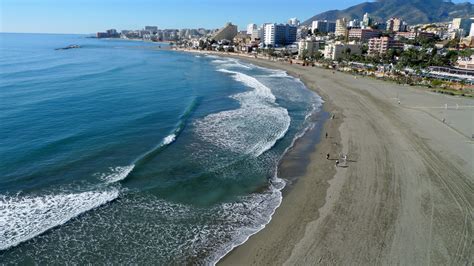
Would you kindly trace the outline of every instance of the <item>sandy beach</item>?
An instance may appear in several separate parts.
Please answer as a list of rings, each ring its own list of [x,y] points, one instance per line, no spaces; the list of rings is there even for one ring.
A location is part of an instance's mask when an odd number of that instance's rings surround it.
[[[251,58],[243,58],[249,62],[265,67],[282,69],[302,80],[307,86],[323,97],[325,110],[335,115],[335,119],[328,119],[322,133],[328,132],[328,139],[323,136],[312,153],[305,174],[290,188],[269,224],[245,243],[236,248],[218,263],[224,265],[240,265],[377,264],[444,264],[465,265],[473,262],[473,252],[474,152],[472,135],[474,131],[474,100],[431,93],[427,90],[399,85],[324,69]],[[341,167],[335,167],[335,160],[340,158],[342,154],[348,154],[347,163],[341,160]],[[330,160],[326,159],[326,153],[330,153]]]

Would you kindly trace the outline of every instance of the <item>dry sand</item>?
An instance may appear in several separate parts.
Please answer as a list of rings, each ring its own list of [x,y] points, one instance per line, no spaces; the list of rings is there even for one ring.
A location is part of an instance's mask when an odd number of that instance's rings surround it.
[[[245,59],[261,66],[282,69],[302,79],[309,88],[318,92],[326,102],[325,109],[336,114],[336,118],[327,122],[324,130],[330,134],[328,139],[323,138],[313,153],[305,175],[301,177],[284,197],[282,204],[267,227],[218,262],[224,265],[240,265],[375,264],[420,264],[467,265],[473,262],[474,149],[472,135],[474,131],[474,100],[433,94],[423,90],[351,75],[322,69],[256,59]],[[333,159],[343,152],[349,154],[347,167],[335,168],[334,161],[324,158],[329,151]]]

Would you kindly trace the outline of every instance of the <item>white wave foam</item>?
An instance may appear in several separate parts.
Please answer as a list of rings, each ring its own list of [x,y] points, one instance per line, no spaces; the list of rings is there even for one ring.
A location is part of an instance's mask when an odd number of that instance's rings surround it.
[[[236,59],[228,58],[220,58],[212,61],[212,63],[217,64],[218,64],[222,67],[236,67],[246,69],[251,69],[253,68],[249,65],[243,63]]]
[[[63,224],[75,217],[85,212],[98,207],[117,198],[119,194],[118,190],[114,189],[109,190],[88,192],[50,195],[36,196],[12,196],[0,195],[0,250],[4,250],[17,245],[38,235],[52,228]]]
[[[265,69],[268,73],[269,72],[271,73],[263,76],[266,77],[270,77],[287,78],[291,78],[291,76],[287,74],[288,73],[282,70],[278,70],[270,69],[272,70],[266,69]],[[265,68],[261,68],[263,69]]]
[[[164,138],[163,143],[163,145],[168,145],[175,141],[176,137],[176,135],[175,134],[171,134]]]
[[[99,175],[99,178],[107,183],[114,183],[122,180],[125,179],[134,168],[135,166],[133,163],[132,165],[126,166],[125,167],[121,166],[114,167],[110,167],[108,173],[103,173]]]
[[[225,64],[231,62],[230,60],[216,59],[217,60],[212,60],[212,63],[221,64]]]
[[[246,99],[247,100],[251,100],[251,97],[256,96],[262,98],[270,103],[274,103],[276,99],[271,90],[260,82],[255,78],[237,71],[233,71],[225,69],[218,69],[217,71],[225,73],[233,74],[235,80],[242,83],[248,87],[255,89],[252,91],[238,94],[232,97],[234,98],[243,100],[240,103],[247,103]],[[248,99],[244,98],[248,95]],[[256,102],[251,102],[254,103]]]
[[[204,55],[208,58],[215,59],[220,59],[221,57],[210,54],[206,54]]]
[[[230,96],[239,101],[241,106],[238,109],[225,111],[209,115],[195,123],[196,127],[196,131],[200,137],[211,144],[230,151],[241,154],[247,154],[257,157],[273,147],[277,141],[285,135],[289,128],[291,120],[287,110],[279,106],[275,102],[276,98],[272,93],[270,89],[261,83],[255,78],[242,73],[225,69],[219,69],[218,71],[231,74],[235,80],[253,89],[252,90]]]
[[[279,178],[275,178],[270,186],[269,190],[265,193],[258,194],[256,193],[248,196],[243,199],[244,204],[240,207],[238,203],[231,203],[223,204],[222,207],[224,213],[228,211],[232,213],[236,212],[241,215],[245,215],[247,219],[253,220],[247,226],[239,228],[239,230],[234,231],[231,237],[231,240],[222,246],[211,255],[208,259],[208,263],[215,266],[220,260],[236,247],[241,245],[247,241],[250,237],[264,229],[271,220],[276,210],[281,204],[283,198],[281,190],[285,187],[285,181]]]

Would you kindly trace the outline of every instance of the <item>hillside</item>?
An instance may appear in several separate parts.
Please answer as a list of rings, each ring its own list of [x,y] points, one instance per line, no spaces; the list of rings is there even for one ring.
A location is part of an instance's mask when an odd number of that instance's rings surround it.
[[[331,10],[314,16],[304,22],[303,25],[310,25],[313,20],[324,19],[335,21],[336,19],[344,17],[352,19],[357,18],[361,19],[366,12],[378,21],[385,21],[391,17],[401,17],[410,24],[414,24],[436,22],[448,21],[455,17],[474,17],[474,5],[468,2],[456,4],[449,1],[437,0],[380,0],[373,2],[367,2],[347,8],[343,10]]]

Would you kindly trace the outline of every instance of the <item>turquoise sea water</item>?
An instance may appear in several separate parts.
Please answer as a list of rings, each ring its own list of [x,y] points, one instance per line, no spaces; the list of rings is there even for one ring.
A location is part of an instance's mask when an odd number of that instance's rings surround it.
[[[266,225],[281,201],[281,190],[286,182],[276,176],[279,161],[295,140],[316,123],[310,116],[320,111],[321,99],[298,80],[281,71],[265,69],[233,59],[181,53],[156,48],[159,44],[114,40],[98,40],[79,35],[0,34],[0,261],[15,263],[108,263],[213,263]],[[72,44],[82,45],[80,49],[54,50]]]

